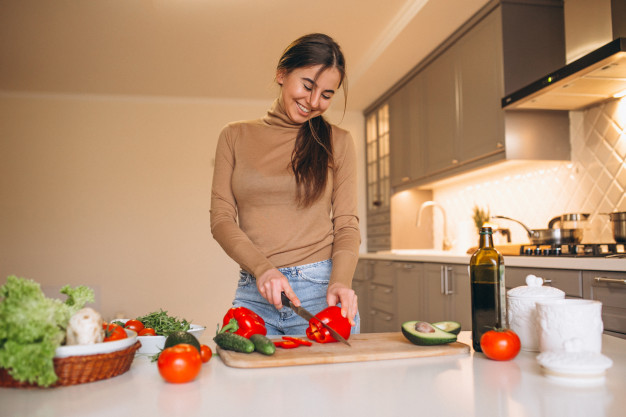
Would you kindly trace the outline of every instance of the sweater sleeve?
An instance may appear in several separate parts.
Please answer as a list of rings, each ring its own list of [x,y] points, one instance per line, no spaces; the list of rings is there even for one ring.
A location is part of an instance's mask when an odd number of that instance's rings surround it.
[[[332,253],[333,266],[330,279],[330,283],[340,282],[350,287],[358,259],[360,240],[359,222],[357,210],[357,171],[356,152],[352,136],[344,130],[337,129],[334,133],[338,139],[334,143],[335,165],[333,169],[332,217],[334,234]]]
[[[232,178],[236,162],[235,151],[238,128],[234,125],[229,125],[221,131],[216,150],[211,196],[210,222],[212,235],[228,255],[245,270],[257,276],[274,267],[264,254],[260,251],[240,228],[237,221],[237,205],[232,188]]]

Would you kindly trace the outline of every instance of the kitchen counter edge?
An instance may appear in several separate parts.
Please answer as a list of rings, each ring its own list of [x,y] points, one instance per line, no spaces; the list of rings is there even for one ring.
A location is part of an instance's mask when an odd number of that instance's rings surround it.
[[[564,257],[560,257],[548,256],[544,257],[526,256],[510,256],[504,256],[506,266],[519,267],[544,268],[560,269],[604,271],[613,271],[622,272],[626,271],[626,258]],[[358,254],[360,259],[382,260],[408,262],[443,263],[452,264],[465,264],[469,265],[471,255],[467,254],[441,251],[439,254],[432,251],[424,251],[428,253],[417,253],[413,254],[395,253],[392,251],[375,252]]]

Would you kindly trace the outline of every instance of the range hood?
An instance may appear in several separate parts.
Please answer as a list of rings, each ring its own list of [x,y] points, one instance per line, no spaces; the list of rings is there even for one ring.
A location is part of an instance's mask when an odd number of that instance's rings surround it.
[[[618,38],[611,42],[556,71],[507,96],[502,99],[502,108],[507,109],[579,110],[619,96],[626,93],[626,38]]]

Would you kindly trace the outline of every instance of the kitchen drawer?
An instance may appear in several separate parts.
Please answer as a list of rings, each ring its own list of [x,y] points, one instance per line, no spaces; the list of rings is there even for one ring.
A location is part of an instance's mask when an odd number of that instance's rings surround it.
[[[385,211],[373,213],[369,212],[367,217],[367,221],[368,225],[375,224],[390,224],[390,212],[391,211],[387,210]]]
[[[391,241],[390,236],[369,236],[368,239],[368,252],[374,252],[388,250],[390,249]]]
[[[394,279],[395,269],[393,261],[377,261],[373,267],[371,282],[388,286],[394,286]]]
[[[626,272],[587,271],[583,271],[584,292],[585,298],[596,300],[602,302],[602,317],[605,330],[619,333],[626,334]]]
[[[364,282],[368,281],[371,274],[371,269],[373,265],[373,261],[363,260],[359,260],[356,267],[355,272],[353,276],[353,282],[357,281],[358,282]]]
[[[374,309],[370,309],[370,317],[372,325],[373,332],[395,332],[399,331],[399,327],[397,323],[393,314],[387,312]]]
[[[526,285],[526,276],[532,274],[544,279],[544,285],[554,287],[560,289],[565,292],[567,297],[576,297],[583,298],[582,281],[582,276],[581,271],[577,270],[547,269],[535,268],[505,267],[505,284],[508,289]]]
[[[373,283],[369,285],[370,306],[376,309],[391,312],[395,311],[394,306],[394,288],[389,286],[381,285]]]
[[[380,224],[376,225],[368,224],[367,228],[367,232],[368,236],[383,235],[390,235],[391,229],[390,224]]]

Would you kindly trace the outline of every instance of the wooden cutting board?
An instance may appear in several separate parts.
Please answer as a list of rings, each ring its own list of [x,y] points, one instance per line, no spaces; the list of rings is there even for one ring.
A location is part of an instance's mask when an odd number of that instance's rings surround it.
[[[256,352],[248,354],[225,350],[217,346],[217,351],[222,361],[229,366],[239,368],[256,368],[319,364],[341,363],[365,361],[427,357],[449,355],[464,355],[469,354],[470,350],[469,346],[459,342],[442,345],[430,346],[420,346],[412,344],[399,332],[391,333],[369,333],[353,335],[348,339],[352,347],[347,346],[341,343],[331,343],[325,344],[313,343],[312,347],[302,346],[292,349],[277,348],[275,355],[267,356]]]
[[[521,244],[504,244],[500,245],[495,245],[495,247],[502,255],[507,256],[511,256],[520,255]],[[466,254],[473,254],[478,248],[477,246],[468,249]]]

